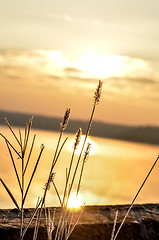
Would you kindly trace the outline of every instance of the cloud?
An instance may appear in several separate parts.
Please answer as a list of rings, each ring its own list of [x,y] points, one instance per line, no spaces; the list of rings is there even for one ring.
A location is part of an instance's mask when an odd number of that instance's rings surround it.
[[[155,72],[152,65],[149,62],[142,59],[134,58],[126,56],[114,55],[101,56],[94,54],[88,54],[74,63],[59,50],[47,51],[41,49],[29,51],[30,50],[4,51],[0,51],[0,81],[2,85],[8,86],[8,88],[12,88],[12,84],[29,87],[37,89],[41,87],[52,88],[57,87],[63,91],[71,92],[72,90],[77,91],[81,89],[86,92],[94,87],[97,82],[100,79],[104,81],[103,92],[108,94],[114,96],[119,94],[130,95],[136,97],[143,97],[152,98],[157,96],[159,88],[158,76]],[[157,65],[155,65],[155,69],[157,69]]]
[[[51,14],[47,14],[47,18],[50,19],[52,19],[56,21],[62,21],[67,23],[78,24],[89,24],[89,26],[98,27],[99,27],[103,22],[104,21],[98,18],[93,18],[89,16],[88,17],[72,16],[68,14],[53,13]]]
[[[112,93],[112,94],[121,95],[125,96],[123,95],[131,96],[137,98],[146,98],[150,100],[154,97],[158,95],[159,87],[159,81],[155,78],[138,77],[131,77],[127,76],[129,77],[117,77],[105,79],[105,88],[110,89],[106,91],[108,92],[108,91]]]
[[[67,67],[63,69],[65,70],[63,71],[66,71],[66,73],[83,73],[83,71],[79,69],[71,67]]]
[[[74,67],[79,69],[92,75],[104,78],[107,77],[121,77],[127,76],[131,77],[144,76],[145,74],[150,76],[152,72],[151,66],[149,62],[142,59],[129,57],[128,56],[116,55],[115,54],[109,55],[101,56],[93,52],[92,52],[85,54],[78,62],[74,63]]]
[[[146,85],[157,84],[158,86],[159,82],[156,80],[158,79],[152,78],[147,78],[146,76],[144,77],[133,77],[125,76],[123,77],[115,77],[107,78],[107,81],[110,81],[116,83],[125,83],[130,85],[133,84],[141,84],[145,85],[148,84]]]
[[[97,82],[100,80],[97,78],[87,78],[81,77],[75,76],[77,77],[69,77],[70,80],[73,80],[78,82],[87,83],[92,83]]]

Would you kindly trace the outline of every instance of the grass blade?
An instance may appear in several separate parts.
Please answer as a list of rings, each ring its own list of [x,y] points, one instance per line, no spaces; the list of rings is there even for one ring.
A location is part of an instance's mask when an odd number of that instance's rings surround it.
[[[53,185],[54,187],[59,200],[61,207],[63,206],[62,203],[60,196],[60,195],[56,186],[54,182],[54,180],[52,180]]]
[[[75,222],[70,230],[67,235],[66,240],[68,240],[68,239],[73,231],[78,222],[81,215],[84,209],[85,205],[84,205],[81,210]]]
[[[13,149],[20,159],[22,159],[21,155],[18,153],[18,152],[13,146],[7,139],[4,135],[0,133],[0,137],[1,135],[5,140],[11,147]]]
[[[21,148],[21,144],[13,130],[6,117],[5,119],[4,117],[5,121],[5,122],[8,126],[13,135],[20,146]]]
[[[21,240],[23,240],[24,236],[26,232],[34,217],[38,210],[38,208],[41,202],[41,200],[40,200],[35,209],[27,225],[23,231],[21,238]]]
[[[6,140],[6,144],[11,158],[13,164],[14,170],[16,174],[16,175],[19,185],[21,191],[22,193],[22,188],[21,184],[18,173],[16,167],[13,157],[12,153],[11,152],[10,148],[7,141]]]
[[[0,180],[7,192],[15,205],[18,209],[20,212],[20,209],[17,202],[14,197],[10,190],[9,189],[1,178],[0,179]]]
[[[40,159],[43,151],[45,147],[43,146],[45,145],[41,145],[41,149],[36,163],[31,177],[26,190],[23,200],[23,204],[24,204],[28,191],[30,187],[32,181],[35,173]]]
[[[116,233],[114,238],[112,239],[114,240],[116,239],[125,221],[130,211],[133,206],[133,205],[141,190],[146,182],[152,171],[159,159],[159,156],[158,156],[151,168],[143,182],[134,198],[132,201],[130,206],[127,212],[120,225]]]
[[[35,140],[36,135],[34,135],[31,147],[27,161],[25,167],[23,174],[24,176],[25,173],[30,159],[33,148]]]
[[[116,226],[118,214],[118,210],[117,209],[115,216],[113,227],[112,233],[111,236],[111,240],[113,240]]]
[[[33,118],[32,116],[29,120],[29,125],[27,122],[26,124],[25,133],[24,142],[23,155],[24,157],[25,153],[27,146],[29,137],[32,124],[33,120]]]

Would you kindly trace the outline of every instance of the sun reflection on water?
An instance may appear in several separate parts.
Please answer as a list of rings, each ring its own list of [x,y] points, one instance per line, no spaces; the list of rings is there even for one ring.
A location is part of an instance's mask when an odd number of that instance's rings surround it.
[[[89,155],[94,155],[96,152],[96,145],[94,141],[88,137],[86,141],[85,146],[83,152],[83,156],[84,154],[88,144],[89,142],[91,145],[91,146],[90,150]],[[76,154],[79,155],[80,155],[82,147],[84,142],[85,136],[81,136],[81,139],[79,145],[78,145],[76,150],[75,151]],[[71,152],[74,146],[74,141],[72,141],[70,145],[70,150]]]

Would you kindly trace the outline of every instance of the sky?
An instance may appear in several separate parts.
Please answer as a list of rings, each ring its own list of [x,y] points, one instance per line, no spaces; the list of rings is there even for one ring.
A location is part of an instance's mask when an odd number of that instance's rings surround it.
[[[71,107],[71,118],[87,120],[89,117],[93,103],[92,95],[100,78],[103,82],[102,98],[97,110],[95,120],[112,123],[131,125],[155,125],[159,126],[159,67],[159,0],[128,0],[114,0],[110,1],[102,0],[61,0],[57,1],[49,0],[12,0],[0,0],[0,110],[12,111],[58,117],[63,116],[64,112],[67,107]]]

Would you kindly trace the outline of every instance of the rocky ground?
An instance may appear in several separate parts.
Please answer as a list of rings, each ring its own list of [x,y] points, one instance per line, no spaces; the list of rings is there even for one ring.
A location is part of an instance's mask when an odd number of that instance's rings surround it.
[[[126,213],[128,209],[129,205],[110,205],[108,206],[86,206],[74,230],[69,239],[72,240],[110,240],[112,231],[115,214],[117,209],[119,211],[116,230]],[[159,240],[159,204],[143,204],[139,205],[134,205],[122,229],[118,236],[117,240],[145,240],[149,239],[154,240]],[[6,210],[0,210],[0,240],[15,240],[19,239],[19,232],[20,224],[19,213],[17,209],[12,209]],[[45,219],[43,214],[42,219],[39,231],[38,240],[43,240],[47,239],[47,234],[45,226]],[[33,221],[28,230],[24,239],[28,240],[32,239],[35,221]],[[29,217],[30,217],[34,209],[25,209],[24,213],[25,217],[25,225],[29,221]],[[55,226],[56,226],[60,215],[60,208],[56,208]],[[79,213],[76,212],[74,215],[74,221]],[[52,214],[55,208],[51,208]]]

